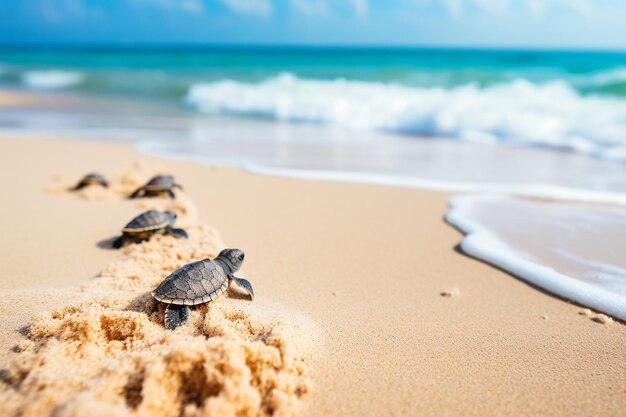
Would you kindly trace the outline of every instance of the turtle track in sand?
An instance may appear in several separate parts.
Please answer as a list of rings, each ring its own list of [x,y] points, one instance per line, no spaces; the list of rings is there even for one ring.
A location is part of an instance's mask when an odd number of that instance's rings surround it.
[[[67,297],[79,300],[51,313],[41,315],[33,319],[14,349],[20,352],[9,366],[0,372],[0,416],[156,416],[295,416],[302,407],[302,399],[310,389],[305,361],[314,325],[304,317],[257,300],[251,304],[235,287],[216,300],[193,309],[188,324],[173,331],[164,329],[163,318],[165,306],[151,298],[150,291],[171,271],[193,260],[216,256],[224,246],[216,230],[195,221],[195,206],[184,197],[179,199],[145,199],[140,204],[151,208],[174,209],[191,237],[186,241],[161,234],[144,243],[131,245],[121,250],[120,259],[108,264],[97,277],[89,280]]]

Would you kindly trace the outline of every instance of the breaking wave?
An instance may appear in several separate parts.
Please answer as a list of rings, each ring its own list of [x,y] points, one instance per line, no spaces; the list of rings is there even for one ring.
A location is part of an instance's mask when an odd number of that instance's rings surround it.
[[[22,82],[27,86],[31,88],[43,90],[56,90],[63,89],[75,86],[83,82],[84,76],[81,72],[73,71],[49,70],[38,70],[36,71],[28,71],[22,75]]]
[[[522,79],[486,87],[470,84],[448,89],[440,87],[416,87],[385,83],[352,81],[342,79],[330,80],[303,79],[287,73],[256,83],[249,83],[227,80],[191,85],[184,101],[198,111],[205,113],[260,117],[290,122],[304,122],[330,124],[357,130],[383,130],[417,135],[440,136],[475,142],[506,142],[562,148],[613,159],[626,160],[626,100],[608,96],[583,95],[570,84],[562,80],[536,84]]]

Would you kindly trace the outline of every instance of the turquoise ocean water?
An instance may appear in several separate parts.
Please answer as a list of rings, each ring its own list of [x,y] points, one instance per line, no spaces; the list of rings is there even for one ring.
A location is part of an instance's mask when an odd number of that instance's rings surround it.
[[[137,51],[133,50],[67,51],[0,51],[0,86],[42,91],[61,91],[103,96],[123,97],[165,103],[194,112],[292,122],[304,122],[337,126],[350,129],[445,137],[475,142],[511,142],[571,149],[608,158],[622,159],[626,153],[626,143],[623,138],[626,123],[626,53],[451,50],[277,49],[249,50]]]
[[[135,94],[173,99],[181,98],[194,83],[219,81],[227,79],[247,83],[258,83],[286,72],[302,79],[331,80],[341,79],[371,83],[391,83],[409,87],[430,87],[452,88],[470,84],[486,87],[522,79],[537,84],[564,81],[581,94],[598,94],[626,96],[626,53],[482,50],[382,49],[282,49],[261,48],[252,50],[238,49],[191,50],[187,51],[117,50],[82,51],[10,50],[0,51],[0,61],[3,65],[2,85],[21,84],[24,73],[32,70],[61,69],[82,71],[81,81],[65,88],[96,93]]]

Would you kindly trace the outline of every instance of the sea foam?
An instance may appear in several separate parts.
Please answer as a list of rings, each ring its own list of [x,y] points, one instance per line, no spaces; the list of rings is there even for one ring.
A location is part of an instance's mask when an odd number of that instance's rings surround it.
[[[584,96],[565,81],[553,81],[543,84],[535,84],[522,79],[487,87],[471,84],[449,89],[437,87],[414,87],[396,84],[354,81],[341,79],[329,80],[302,79],[290,74],[282,74],[259,83],[246,83],[228,80],[192,85],[185,98],[187,104],[204,113],[263,117],[282,121],[330,124],[357,130],[381,130],[420,135],[446,137],[467,141],[493,143],[504,142],[562,148],[611,159],[626,160],[626,101],[607,96]]]
[[[626,67],[620,67],[602,71],[592,74],[588,74],[584,76],[579,77],[578,83],[579,85],[606,86],[617,84],[626,83]]]
[[[464,252],[506,270],[533,284],[543,288],[550,292],[626,321],[626,265],[621,250],[626,244],[626,214],[621,206],[602,206],[587,204],[571,204],[521,199],[499,195],[478,194],[458,196],[451,199],[452,210],[446,215],[446,220],[467,234],[460,245]]]
[[[63,89],[80,84],[83,80],[84,76],[81,72],[73,71],[49,70],[38,70],[36,71],[29,71],[22,75],[22,80],[25,85],[31,88],[45,90],[54,90]]]

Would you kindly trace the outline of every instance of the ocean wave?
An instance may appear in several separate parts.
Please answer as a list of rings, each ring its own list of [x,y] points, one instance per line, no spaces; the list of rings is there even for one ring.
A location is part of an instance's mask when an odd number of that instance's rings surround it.
[[[35,71],[28,71],[22,75],[22,82],[27,86],[31,88],[45,90],[53,90],[64,89],[78,85],[84,80],[84,76],[81,72],[73,71],[49,70],[37,70]]]
[[[297,78],[289,73],[254,84],[228,80],[192,85],[185,98],[186,103],[201,112],[207,113],[262,117],[291,122],[308,122],[330,124],[352,129],[382,130],[426,136],[441,136],[476,142],[509,142],[571,149],[608,158],[621,160],[626,158],[626,101],[617,98],[582,95],[565,81],[554,81],[543,84],[535,84],[522,79],[487,87],[471,84],[449,89],[438,87],[411,87],[392,84],[342,80],[314,80]]]
[[[581,78],[580,83],[584,85],[584,84],[596,86],[605,86],[609,85],[616,84],[626,83],[626,67],[620,67],[595,73]]]

